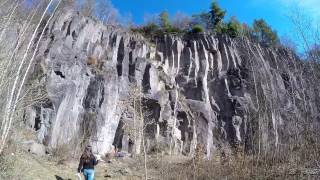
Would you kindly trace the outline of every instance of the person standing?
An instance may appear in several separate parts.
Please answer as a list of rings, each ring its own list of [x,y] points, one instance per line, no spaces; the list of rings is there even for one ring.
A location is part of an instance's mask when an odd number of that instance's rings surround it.
[[[80,172],[82,172],[85,178],[85,180],[94,180],[94,173],[95,175],[94,166],[96,166],[97,165],[99,160],[97,160],[95,156],[94,156],[92,152],[92,148],[89,144],[85,149],[80,159],[79,165],[78,168],[78,172],[77,176],[80,176]]]

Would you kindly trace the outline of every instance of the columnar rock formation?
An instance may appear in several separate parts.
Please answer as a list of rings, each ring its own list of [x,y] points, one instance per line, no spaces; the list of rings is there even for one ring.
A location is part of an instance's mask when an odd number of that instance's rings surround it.
[[[223,36],[201,35],[186,35],[182,37],[166,35],[156,38],[151,42],[141,36],[117,27],[105,26],[71,11],[66,11],[55,16],[46,32],[37,55],[37,59],[32,78],[36,78],[45,84],[49,99],[47,103],[35,106],[26,111],[31,126],[37,130],[39,141],[53,148],[73,142],[79,143],[90,142],[94,147],[95,152],[103,154],[110,150],[112,144],[126,150],[130,149],[129,144],[135,141],[135,152],[140,153],[141,129],[146,128],[144,135],[149,150],[160,144],[168,148],[169,152],[189,155],[194,153],[196,146],[202,146],[208,156],[220,148],[244,145],[248,152],[266,151],[283,148],[292,141],[296,141],[306,124],[312,124],[312,128],[319,129],[319,96],[317,78],[306,62],[302,62],[290,51],[280,48],[269,48],[263,47],[246,39],[232,39]],[[141,125],[141,111],[145,125]],[[130,128],[138,131],[130,132]]]

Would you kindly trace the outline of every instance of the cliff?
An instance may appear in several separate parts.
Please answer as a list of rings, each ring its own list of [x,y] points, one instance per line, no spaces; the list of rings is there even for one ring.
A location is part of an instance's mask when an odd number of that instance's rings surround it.
[[[316,132],[319,128],[319,85],[317,76],[308,62],[303,62],[292,52],[283,48],[271,48],[263,47],[246,39],[231,39],[227,37],[202,34],[186,35],[182,37],[164,35],[149,41],[139,35],[118,27],[105,26],[70,10],[55,16],[50,23],[40,44],[32,74],[28,80],[35,80],[44,84],[48,97],[46,103],[37,104],[25,111],[28,125],[37,131],[39,141],[53,148],[66,144],[78,145],[89,142],[94,146],[94,152],[102,154],[108,152],[113,144],[125,151],[140,153],[143,139],[145,139],[147,150],[151,151],[162,146],[171,154],[181,153],[187,155],[193,155],[197,146],[202,146],[208,157],[217,150],[243,147],[249,152],[256,153],[274,151],[285,151],[291,143],[299,141],[306,129]],[[133,143],[135,148],[130,147]]]

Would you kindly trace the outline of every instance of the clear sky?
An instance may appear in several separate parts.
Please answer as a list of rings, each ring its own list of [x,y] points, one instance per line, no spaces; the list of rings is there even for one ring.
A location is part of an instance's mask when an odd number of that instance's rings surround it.
[[[294,40],[296,35],[293,32],[293,27],[288,16],[293,8],[300,8],[305,14],[311,18],[319,20],[320,14],[320,0],[217,0],[222,8],[227,10],[227,18],[234,15],[242,22],[252,24],[254,19],[262,18],[266,20],[274,29],[278,31],[280,37],[284,35],[290,36]],[[135,23],[139,24],[143,23],[144,17],[147,14],[156,14],[166,9],[172,16],[177,12],[181,12],[189,15],[209,10],[211,0],[111,0],[116,9],[123,15],[131,14]]]

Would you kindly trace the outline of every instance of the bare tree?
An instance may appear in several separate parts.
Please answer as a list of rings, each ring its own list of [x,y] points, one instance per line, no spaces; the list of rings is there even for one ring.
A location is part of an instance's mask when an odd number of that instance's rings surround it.
[[[156,14],[150,14],[146,13],[145,15],[144,13],[144,24],[158,24],[159,22],[159,16]]]
[[[134,27],[134,23],[132,14],[131,13],[127,13],[129,14],[126,14],[122,16],[121,17],[121,24],[122,24],[126,27]]]
[[[34,31],[23,55],[21,59],[19,58],[17,59],[15,69],[7,71],[6,77],[12,77],[12,81],[6,81],[5,86],[1,85],[1,89],[6,92],[7,98],[1,103],[5,103],[4,109],[1,109],[2,114],[1,115],[1,127],[0,131],[1,133],[1,137],[0,152],[2,152],[6,142],[6,140],[10,131],[15,114],[20,101],[23,88],[26,82],[26,79],[30,69],[31,65],[34,61],[35,53],[39,46],[40,40],[42,39],[45,30],[55,13],[59,5],[62,0],[57,1],[60,2],[55,6],[53,11],[50,15],[48,20],[47,20],[39,38],[34,42],[35,39],[41,24],[42,24],[45,17],[49,9],[54,1],[52,0],[48,4],[45,1],[46,7],[42,14],[40,19]],[[31,47],[35,42],[36,47],[32,56],[30,59],[28,59],[30,50],[32,49]],[[5,87],[11,88],[6,90]]]
[[[115,8],[113,6],[110,0],[104,0],[102,1],[97,1],[96,4],[96,9],[95,7],[96,12],[95,12],[98,19],[102,21],[105,24],[115,24],[118,22],[119,14],[118,10]]]
[[[290,13],[289,17],[294,26],[297,36],[302,43],[302,46],[305,52],[310,52],[311,49],[314,44],[320,43],[319,40],[320,35],[319,33],[319,29],[316,28],[314,24],[312,19],[303,13],[303,11],[297,7],[296,7],[291,10],[291,15]],[[318,58],[312,56],[311,59],[315,61]]]
[[[0,43],[2,39],[4,35],[4,34],[6,31],[16,11],[18,6],[19,6],[19,1],[16,1],[15,4],[11,10],[10,14],[0,34]]]
[[[173,24],[172,22],[173,27],[181,29],[188,29],[190,28],[191,18],[187,15],[181,12],[177,12],[174,17],[173,20]]]
[[[128,108],[132,107],[132,111],[133,115],[132,119],[126,121],[124,127],[126,135],[127,134],[133,135],[134,147],[134,155],[142,153],[141,152],[141,144],[143,153],[144,161],[145,179],[147,180],[148,179],[147,154],[146,137],[147,135],[145,131],[150,125],[154,125],[155,124],[155,120],[151,118],[152,113],[146,110],[147,109],[143,104],[143,97],[142,86],[133,85],[132,86],[129,92],[129,98],[126,100],[122,102],[122,105],[127,107]]]
[[[296,52],[297,50],[297,46],[296,44],[289,36],[285,35],[286,36],[282,36],[280,40],[282,45],[283,45],[288,48]]]
[[[92,17],[97,19],[105,24],[117,24],[117,23],[119,20],[119,13],[117,9],[115,8],[110,0],[81,0],[83,1],[78,1],[78,5],[80,9],[80,10],[84,16]],[[72,3],[73,6],[77,6],[77,3]]]

